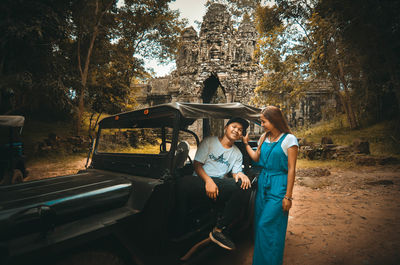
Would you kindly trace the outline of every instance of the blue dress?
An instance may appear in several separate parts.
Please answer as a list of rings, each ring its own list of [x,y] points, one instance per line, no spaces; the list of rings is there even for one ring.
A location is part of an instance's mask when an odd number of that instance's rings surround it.
[[[282,142],[288,134],[284,134],[277,142],[269,143],[264,142],[261,147],[261,151],[259,165],[263,167],[258,179],[258,186],[255,204],[255,242],[253,258],[253,265],[275,265],[282,264],[288,218],[288,212],[282,210],[282,200],[286,193],[288,169],[288,159],[281,147]]]

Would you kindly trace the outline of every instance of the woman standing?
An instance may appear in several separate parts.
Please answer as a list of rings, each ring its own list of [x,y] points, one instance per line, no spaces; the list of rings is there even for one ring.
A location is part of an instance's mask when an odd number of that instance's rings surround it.
[[[259,163],[263,168],[258,178],[258,186],[255,204],[255,242],[253,258],[253,265],[275,265],[282,264],[284,249],[288,217],[288,212],[292,205],[292,197],[295,175],[295,171],[298,149],[298,142],[296,137],[291,133],[286,121],[280,109],[273,106],[268,106],[262,112],[260,116],[262,128],[266,131],[260,138],[257,150],[255,152],[248,144],[249,138],[248,134],[243,138],[243,142],[250,157],[255,161]]]

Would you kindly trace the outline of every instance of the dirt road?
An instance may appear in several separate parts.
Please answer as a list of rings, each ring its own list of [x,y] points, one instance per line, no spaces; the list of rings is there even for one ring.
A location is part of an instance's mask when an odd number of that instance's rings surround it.
[[[400,167],[395,165],[390,167],[365,167],[354,170],[331,170],[331,175],[323,177],[315,177],[316,183],[310,183],[314,188],[304,186],[300,177],[296,183],[294,191],[295,202],[289,216],[284,259],[284,264],[289,265],[297,264],[302,265],[328,265],[332,264],[361,265],[383,264],[388,265],[400,264]],[[253,244],[250,240],[239,243],[237,251],[230,253],[220,253],[214,257],[212,264],[246,265],[251,264],[252,258]]]
[[[400,165],[395,166],[361,167],[350,169],[329,169],[330,175],[315,174],[315,169],[299,169],[294,192],[294,205],[290,212],[284,259],[284,264],[289,265],[295,264],[308,265],[328,265],[332,264],[365,265],[380,264],[391,265],[400,264]],[[251,265],[253,245],[251,240],[238,242],[238,249],[233,252],[220,251],[211,258],[208,264]],[[44,166],[40,165],[30,167],[30,179],[73,173],[84,167],[85,160],[78,160],[69,164],[61,163],[55,163]]]

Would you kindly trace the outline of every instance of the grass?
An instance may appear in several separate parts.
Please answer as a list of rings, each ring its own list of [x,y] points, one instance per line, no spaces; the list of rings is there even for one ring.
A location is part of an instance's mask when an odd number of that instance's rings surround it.
[[[160,152],[160,144],[153,145],[151,144],[147,144],[145,145],[140,145],[140,146],[136,148],[132,147],[118,145],[112,146],[107,146],[103,147],[99,145],[97,151],[101,153],[114,153],[135,154],[159,154]],[[169,150],[169,148],[166,149]]]
[[[26,119],[25,124],[23,130],[22,136],[24,144],[24,150],[27,160],[27,164],[43,162],[55,162],[65,160],[65,161],[74,160],[86,156],[86,152],[84,153],[73,154],[57,153],[52,153],[48,155],[44,155],[40,157],[35,156],[35,150],[36,146],[39,142],[43,142],[48,137],[51,132],[58,136],[62,138],[70,137],[75,135],[74,125],[72,121],[67,121],[47,122],[34,120],[30,119]],[[87,136],[88,132],[90,117],[90,113],[84,113],[83,117],[84,117],[82,126],[81,130],[83,136]],[[107,116],[107,114],[102,114],[99,120]],[[97,117],[95,115],[94,119]],[[96,121],[94,120],[92,123]]]
[[[351,145],[355,138],[359,138],[367,140],[370,144],[371,155],[388,155],[400,158],[400,151],[399,136],[395,135],[396,121],[386,121],[359,129],[351,130],[347,124],[345,116],[339,116],[328,122],[321,122],[311,127],[295,130],[294,133],[298,138],[305,138],[310,142],[320,143],[323,136],[330,136],[335,144],[344,145]],[[23,139],[25,146],[25,152],[27,156],[28,164],[32,163],[65,161],[65,163],[86,157],[86,153],[76,154],[66,154],[60,153],[48,155],[41,157],[35,157],[32,155],[36,144],[48,137],[49,133],[54,133],[58,136],[63,137],[74,136],[74,130],[72,122],[55,122],[49,123],[31,120],[27,120],[23,132]],[[299,159],[297,164],[299,168],[320,167],[334,167],[349,168],[355,165],[352,162],[331,160],[327,161],[312,161],[304,159]],[[90,115],[86,113],[82,130],[83,135],[87,135]],[[108,115],[102,115],[103,118]]]
[[[23,133],[24,139],[26,143],[35,142],[43,140],[48,137],[49,133],[54,133],[58,136],[64,137],[71,136],[75,135],[75,132],[72,120],[68,121],[46,122],[27,119],[24,126]],[[83,118],[83,122],[81,130],[82,135],[88,135],[88,131],[90,120],[90,113],[84,113]],[[99,121],[103,118],[109,116],[108,114],[102,114]],[[92,123],[96,122],[94,120]]]
[[[344,116],[340,116],[328,122],[321,122],[309,128],[305,128],[295,131],[294,134],[299,138],[304,138],[315,143],[320,143],[322,137],[327,136],[332,138],[334,144],[343,145],[351,145],[356,138],[362,139],[368,141],[370,145],[370,150],[372,155],[388,155],[400,157],[400,140],[396,133],[396,121],[385,121],[363,128],[351,130],[347,124]]]
[[[32,159],[35,152],[36,145],[40,142],[47,138],[50,133],[54,133],[58,136],[64,137],[73,135],[73,129],[72,122],[51,122],[53,123],[39,121],[29,120],[27,119],[24,126],[22,135],[24,144],[24,150],[28,160]]]
[[[68,164],[76,162],[87,158],[87,153],[76,153],[72,154],[65,154],[51,155],[47,155],[39,157],[34,157],[30,159],[28,159],[26,163],[27,167],[35,166],[43,163],[50,164],[59,164],[61,163],[65,165]]]
[[[298,159],[296,164],[296,168],[304,169],[305,168],[313,168],[317,167],[326,168],[337,168],[348,169],[356,167],[353,161],[349,161],[329,160],[314,160],[302,159]]]

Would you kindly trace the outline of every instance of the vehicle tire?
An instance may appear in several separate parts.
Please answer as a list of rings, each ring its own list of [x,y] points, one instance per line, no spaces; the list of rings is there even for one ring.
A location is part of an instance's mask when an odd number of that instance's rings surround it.
[[[19,169],[14,169],[13,174],[11,178],[11,184],[13,184],[22,183],[23,181],[24,176],[23,175],[22,171]]]
[[[119,256],[113,252],[96,250],[89,250],[86,251],[75,253],[68,256],[64,259],[56,263],[56,265],[127,265],[127,263]]]
[[[6,169],[4,169],[2,176],[0,179],[0,185],[6,185],[19,183],[23,182],[23,174],[21,170],[19,169],[14,169],[13,171]]]
[[[0,173],[0,185],[8,184],[5,182],[7,182],[8,174],[6,169],[3,169]]]

